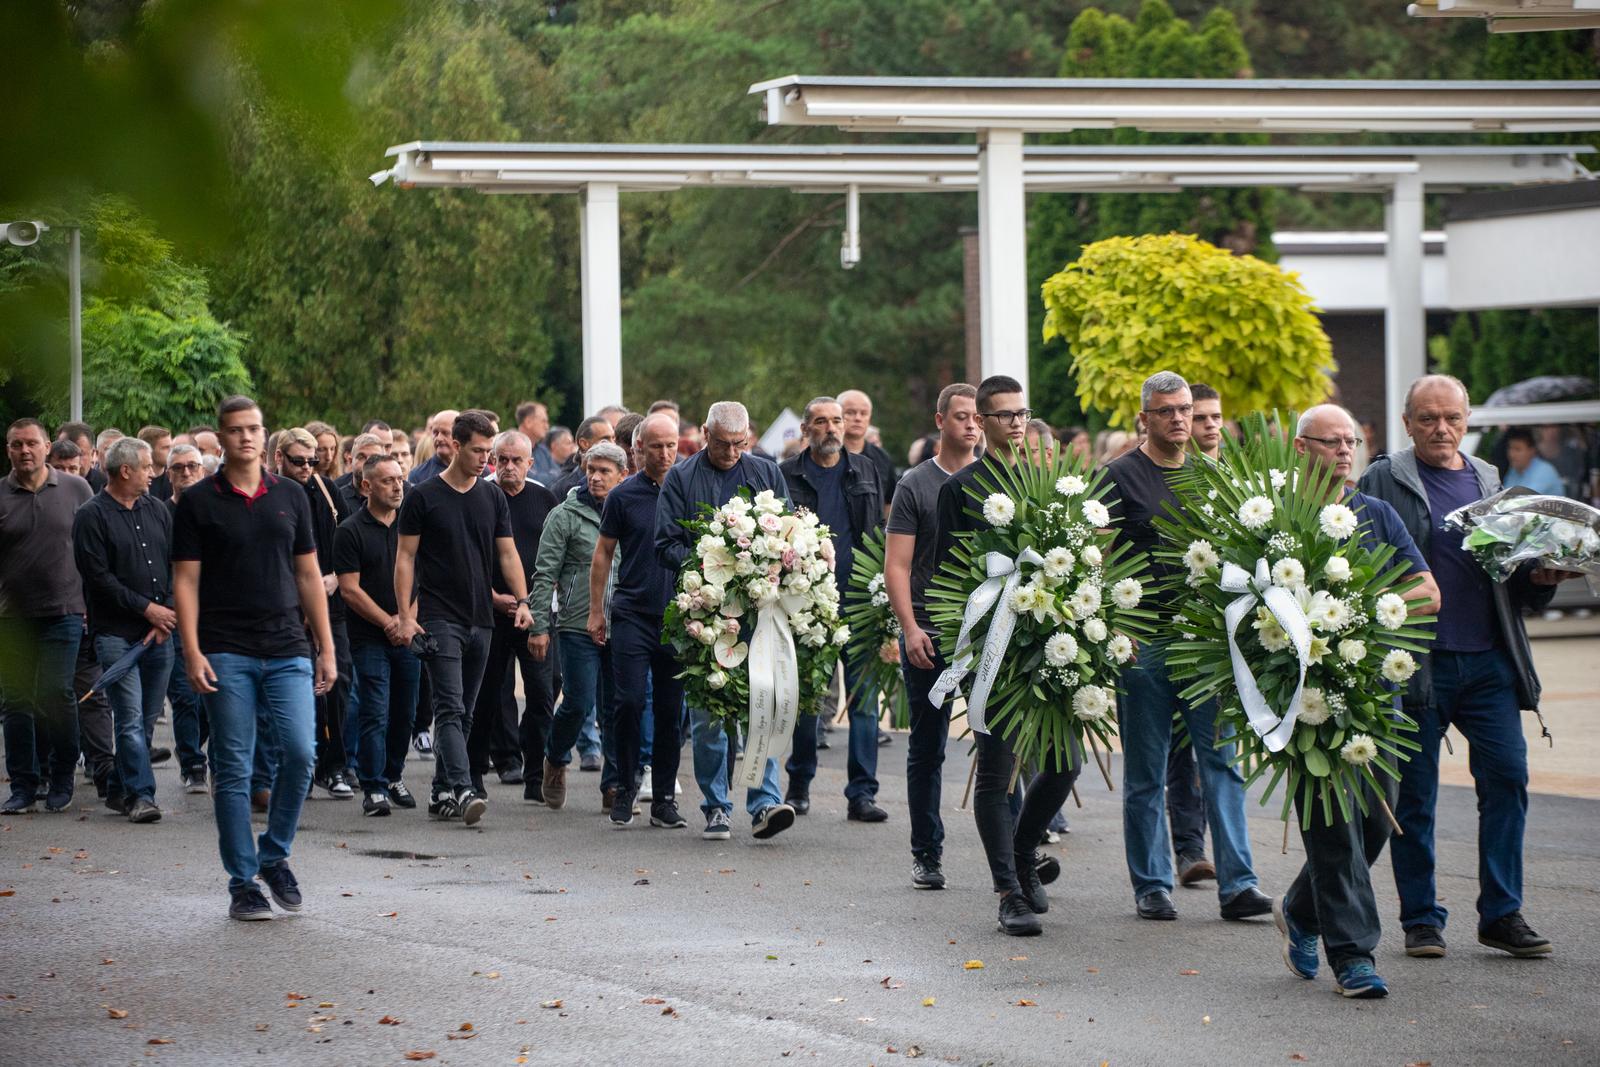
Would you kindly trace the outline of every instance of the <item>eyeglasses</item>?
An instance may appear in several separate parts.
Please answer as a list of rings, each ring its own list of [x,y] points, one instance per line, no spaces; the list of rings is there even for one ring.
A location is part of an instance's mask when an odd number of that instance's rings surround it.
[[[176,474],[187,474],[197,472],[203,469],[202,465],[198,463],[179,463],[168,465],[168,470]]]
[[[314,456],[303,456],[284,455],[284,461],[292,466],[303,468],[315,464],[316,460]]]
[[[1187,418],[1193,415],[1194,408],[1192,404],[1168,405],[1159,408],[1143,410],[1146,415],[1156,416],[1165,420],[1178,416]]]
[[[1009,411],[1005,410],[979,413],[981,418],[994,418],[1011,424],[1024,423],[1031,419],[1033,413],[1031,409],[1025,408],[1023,409]]]
[[[1353,449],[1361,446],[1365,441],[1360,437],[1319,437],[1301,434],[1302,439],[1319,443],[1328,448],[1337,448],[1341,446]]]

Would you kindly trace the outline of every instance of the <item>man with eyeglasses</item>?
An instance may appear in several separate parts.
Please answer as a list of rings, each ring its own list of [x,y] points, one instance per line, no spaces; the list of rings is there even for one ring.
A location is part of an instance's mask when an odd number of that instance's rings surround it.
[[[1540,692],[1522,612],[1546,607],[1566,573],[1526,564],[1506,582],[1493,582],[1462,544],[1462,533],[1444,524],[1449,512],[1489,496],[1501,487],[1495,467],[1459,451],[1471,408],[1465,385],[1449,375],[1426,375],[1412,384],[1406,395],[1402,420],[1413,445],[1375,460],[1360,479],[1361,492],[1392,505],[1436,577],[1443,606],[1430,650],[1408,685],[1403,707],[1417,723],[1422,750],[1404,763],[1395,814],[1403,833],[1392,840],[1391,853],[1408,956],[1437,959],[1447,953],[1443,932],[1448,912],[1436,897],[1434,835],[1439,740],[1452,724],[1468,740],[1478,801],[1479,851],[1478,942],[1522,958],[1551,953],[1551,942],[1535,933],[1523,918],[1523,839],[1526,825],[1528,766],[1520,709],[1538,710]]]
[[[976,732],[977,758],[973,796],[974,816],[988,862],[995,893],[999,894],[998,921],[1001,931],[1012,936],[1035,936],[1043,932],[1038,916],[1049,909],[1045,886],[1059,875],[1059,862],[1042,860],[1037,851],[1050,821],[1067,798],[1082,766],[1083,754],[1078,745],[1063,762],[1069,766],[1047,765],[1029,782],[1019,814],[1013,812],[1010,797],[1016,758],[1010,740],[1000,734]],[[992,481],[1002,464],[1032,463],[1026,444],[1026,428],[1033,413],[1026,406],[1021,384],[1006,375],[987,377],[976,389],[976,409],[986,445],[983,457],[945,480],[937,496],[937,546],[933,574],[950,558],[960,534],[990,528],[976,507],[988,493],[978,480]]]
[[[184,652],[180,633],[175,627],[171,635],[174,667],[170,673],[167,688],[167,698],[172,708],[172,726],[177,748],[182,785],[186,794],[202,795],[208,792],[205,747],[209,731],[202,703],[190,685],[184,667]],[[175,520],[178,499],[185,491],[206,477],[201,454],[193,444],[175,444],[170,451],[166,470],[170,480],[171,492],[165,503]]]
[[[529,648],[526,634],[512,623],[518,604],[502,575],[496,573],[491,586],[494,611],[494,628],[468,740],[473,787],[479,796],[487,796],[482,780],[493,765],[502,784],[524,784],[525,776],[541,765],[553,702],[550,660],[535,658]],[[525,582],[530,582],[546,520],[558,502],[551,491],[531,477],[532,443],[525,434],[513,429],[496,436],[492,453],[496,484],[506,497],[513,538],[524,572]],[[513,665],[520,667],[526,705],[519,721],[514,692]]]
[[[711,405],[701,430],[704,448],[664,472],[653,523],[653,544],[661,578],[659,609],[663,611],[678,575],[692,548],[692,535],[681,521],[703,516],[705,506],[720,507],[744,488],[753,496],[766,489],[787,502],[790,494],[783,474],[773,461],[750,453],[750,420],[745,406],[735,401],[720,401]],[[650,639],[660,666],[653,667],[656,734],[653,741],[654,797],[670,796],[678,755],[676,720],[662,706],[682,708],[682,682],[674,679],[663,685],[663,674],[674,675],[679,667],[671,645],[661,637],[661,618],[656,615]],[[730,754],[726,732],[716,728],[702,709],[694,709],[691,726],[697,777],[706,798],[708,824],[703,836],[711,840],[727,837],[729,803],[724,769]],[[761,785],[747,790],[746,805],[755,839],[771,838],[793,825],[796,811],[778,795],[778,760],[769,759]],[[633,696],[618,646],[613,655],[616,670],[618,711],[617,749],[624,787],[630,784],[631,769],[626,763],[638,743],[626,742],[624,731],[633,727],[623,718]],[[624,587],[629,555],[624,553],[613,602],[612,636],[640,624],[624,610]],[[604,577],[600,550],[597,546],[595,574],[591,578],[591,634]],[[610,517],[626,482],[607,499],[606,515]],[[651,420],[677,421],[670,412],[659,412]],[[629,481],[648,475],[651,453],[646,445],[646,469]],[[601,544],[608,534],[608,519],[602,519]],[[720,830],[711,824],[721,814]],[[616,823],[620,808],[614,808],[612,818]]]
[[[1140,919],[1172,921],[1178,917],[1171,895],[1175,880],[1164,801],[1174,712],[1182,713],[1199,768],[1209,825],[1212,831],[1221,916],[1235,921],[1270,913],[1272,900],[1259,890],[1249,843],[1242,775],[1232,764],[1233,745],[1215,746],[1217,701],[1193,703],[1180,698],[1167,670],[1163,643],[1157,640],[1140,646],[1136,660],[1124,668],[1119,727],[1124,753],[1124,850]],[[1150,609],[1161,615],[1174,614],[1183,587],[1177,569],[1153,556],[1161,538],[1152,521],[1168,504],[1179,506],[1168,476],[1192,460],[1187,450],[1195,407],[1189,384],[1175,372],[1161,370],[1142,383],[1139,422],[1145,436],[1141,444],[1106,466],[1112,485],[1106,501],[1116,521],[1117,536],[1146,558],[1154,582],[1147,586]]]

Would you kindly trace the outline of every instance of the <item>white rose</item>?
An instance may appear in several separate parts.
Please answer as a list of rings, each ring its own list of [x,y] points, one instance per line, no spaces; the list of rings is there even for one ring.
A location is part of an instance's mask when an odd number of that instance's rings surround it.
[[[784,509],[783,501],[776,497],[772,490],[763,490],[755,496],[753,503],[755,511],[766,514],[780,514]]]
[[[1108,635],[1108,629],[1104,621],[1093,617],[1084,623],[1083,630],[1085,637],[1092,642],[1099,643],[1105,641]]]
[[[703,580],[699,574],[693,571],[688,571],[683,578],[683,590],[691,593],[700,590],[703,584]]]
[[[1338,584],[1349,580],[1351,573],[1351,566],[1348,559],[1342,556],[1335,555],[1329,558],[1324,567],[1324,573],[1329,581]]]
[[[1350,664],[1359,664],[1365,657],[1367,652],[1365,642],[1355,639],[1346,639],[1340,641],[1337,647],[1338,653],[1341,659]]]
[[[983,503],[982,514],[985,521],[995,528],[1004,528],[1009,526],[1015,517],[1016,506],[1014,501],[1003,493],[989,494]]]
[[[842,647],[848,643],[850,636],[850,629],[846,626],[841,626],[834,630],[832,637],[834,645]]]
[[[1092,545],[1084,547],[1081,551],[1080,556],[1083,562],[1090,567],[1099,567],[1102,562],[1102,555],[1098,547]]]
[[[734,528],[739,535],[747,538],[753,535],[757,528],[756,520],[747,514],[741,514],[737,520]]]
[[[728,683],[729,677],[723,670],[716,670],[707,675],[707,683],[710,688],[714,690],[722,690]]]
[[[1109,511],[1104,504],[1097,500],[1086,500],[1082,506],[1083,513],[1085,520],[1096,527],[1105,527],[1109,525],[1110,519]]]

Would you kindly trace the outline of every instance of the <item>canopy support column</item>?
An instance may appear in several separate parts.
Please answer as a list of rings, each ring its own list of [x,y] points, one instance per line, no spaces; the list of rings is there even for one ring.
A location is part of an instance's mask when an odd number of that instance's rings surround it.
[[[981,359],[982,375],[1006,374],[1020,381],[1026,393],[1028,381],[1028,327],[1025,194],[1023,164],[1023,136],[1020,130],[995,129],[978,131],[979,271]]]
[[[1391,452],[1399,450],[1406,439],[1402,417],[1405,395],[1412,382],[1426,373],[1425,322],[1422,281],[1423,259],[1423,185],[1419,174],[1397,175],[1386,202],[1385,214],[1387,235],[1386,250],[1387,284],[1385,312],[1385,448]]]
[[[593,414],[608,405],[622,403],[619,197],[616,183],[588,183],[584,187],[581,199],[581,268],[584,414]]]

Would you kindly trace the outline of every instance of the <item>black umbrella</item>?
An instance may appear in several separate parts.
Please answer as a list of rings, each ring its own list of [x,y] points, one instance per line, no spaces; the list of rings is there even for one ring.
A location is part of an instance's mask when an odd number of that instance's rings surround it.
[[[100,677],[80,700],[80,704],[98,692],[102,692],[125,676],[137,663],[151,645],[153,638],[148,637],[143,641],[133,645],[113,664],[102,672]]]
[[[1485,407],[1516,406],[1592,396],[1595,391],[1595,380],[1582,376],[1558,376],[1549,375],[1530,378],[1496,390],[1480,406]]]

